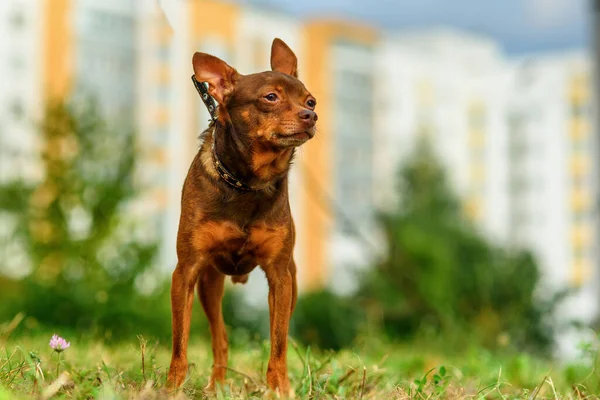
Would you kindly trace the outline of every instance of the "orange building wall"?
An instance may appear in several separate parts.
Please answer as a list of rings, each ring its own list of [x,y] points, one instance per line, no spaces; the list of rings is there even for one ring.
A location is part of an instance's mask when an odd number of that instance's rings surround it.
[[[301,214],[305,217],[304,237],[299,237],[307,251],[303,273],[304,289],[313,290],[325,286],[330,278],[328,269],[329,263],[328,245],[330,241],[334,215],[334,210],[328,202],[332,191],[334,174],[333,167],[333,134],[334,92],[332,72],[333,68],[332,51],[336,40],[348,41],[371,46],[377,38],[376,31],[365,26],[335,21],[314,21],[305,25],[304,52],[306,70],[301,72],[300,78],[317,99],[317,112],[319,116],[317,136],[304,146],[300,163],[305,185],[300,203],[304,208]]]
[[[190,1],[189,12],[190,44],[191,44],[189,60],[189,76],[193,73],[191,61],[193,53],[199,50],[196,45],[204,40],[204,39],[217,36],[228,46],[230,51],[234,50],[236,43],[236,27],[239,22],[241,11],[238,5],[210,0],[196,0]],[[189,141],[189,148],[195,151],[198,147],[197,140],[198,134],[208,127],[208,121],[203,121],[201,126],[193,110],[190,117],[189,128],[190,132],[188,135]],[[199,101],[198,96],[190,82],[190,89],[188,93],[188,104],[194,104]]]
[[[49,99],[65,98],[69,94],[72,84],[73,62],[72,58],[73,50],[73,24],[71,23],[72,9],[72,0],[45,0],[43,5],[44,9],[44,25],[42,43],[44,43],[43,50],[44,74],[43,78],[44,98]]]

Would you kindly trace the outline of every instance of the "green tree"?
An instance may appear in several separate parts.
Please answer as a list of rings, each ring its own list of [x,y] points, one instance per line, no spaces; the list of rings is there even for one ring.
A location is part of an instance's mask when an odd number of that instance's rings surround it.
[[[18,293],[17,298],[3,299],[5,313],[23,312],[44,325],[93,328],[125,331],[146,318],[139,310],[148,310],[142,304],[152,299],[144,299],[135,289],[135,279],[152,266],[156,248],[153,238],[143,237],[144,228],[131,212],[131,204],[135,197],[136,145],[134,132],[129,129],[120,129],[107,125],[94,102],[79,108],[59,102],[48,107],[39,129],[40,147],[38,163],[42,177],[37,181],[16,180],[0,184],[0,210],[3,218],[14,227],[8,245],[18,243],[24,258],[3,260],[5,266],[18,269],[30,268],[26,278],[4,282],[5,293]]]
[[[549,321],[552,307],[533,298],[539,275],[535,262],[529,253],[502,249],[492,245],[464,218],[459,200],[449,187],[443,168],[437,161],[428,141],[424,138],[418,144],[415,151],[399,171],[399,205],[394,211],[380,214],[379,219],[387,241],[388,253],[384,260],[363,277],[359,295],[380,318],[384,328],[390,335],[413,335],[423,329],[458,338],[476,339],[489,346],[509,343],[519,348],[547,349],[552,339],[552,330]]]

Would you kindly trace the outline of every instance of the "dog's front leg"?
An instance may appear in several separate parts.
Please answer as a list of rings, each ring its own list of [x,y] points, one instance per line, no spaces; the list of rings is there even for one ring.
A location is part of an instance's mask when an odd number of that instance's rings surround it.
[[[225,324],[223,319],[222,310],[222,300],[224,292],[224,285],[225,275],[218,271],[214,267],[210,266],[201,272],[198,282],[198,293],[201,304],[205,312],[210,328],[213,357],[213,368],[209,383],[206,389],[210,391],[214,390],[217,383],[223,383],[225,377],[228,354],[228,342]]]
[[[180,262],[176,268],[172,275],[171,297],[172,315],[172,357],[167,382],[167,386],[171,388],[177,388],[183,383],[187,375],[188,370],[187,351],[194,294],[194,290],[198,277],[199,266],[191,264],[184,264]]]
[[[290,385],[287,370],[287,338],[291,313],[293,292],[293,280],[292,275],[287,267],[274,266],[270,268],[265,268],[265,272],[267,276],[269,288],[270,330],[271,346],[270,357],[267,372],[267,382],[270,388],[274,390],[278,390],[283,395],[289,395]]]

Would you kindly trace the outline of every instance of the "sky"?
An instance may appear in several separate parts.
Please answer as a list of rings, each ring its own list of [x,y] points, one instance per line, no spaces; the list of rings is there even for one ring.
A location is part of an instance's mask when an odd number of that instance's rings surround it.
[[[343,17],[396,31],[413,28],[425,28],[431,26],[453,26],[489,36],[497,40],[508,54],[518,55],[527,53],[571,49],[580,49],[588,46],[591,26],[591,0],[232,0],[241,3],[252,3],[276,8],[301,17]]]

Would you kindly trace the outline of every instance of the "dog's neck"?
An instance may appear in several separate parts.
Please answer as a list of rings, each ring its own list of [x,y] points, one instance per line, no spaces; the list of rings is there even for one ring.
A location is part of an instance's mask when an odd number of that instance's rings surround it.
[[[280,148],[267,144],[262,143],[258,140],[249,141],[247,135],[240,131],[230,122],[223,124],[217,121],[213,126],[211,139],[214,146],[214,158],[220,162],[226,170],[232,174],[234,178],[255,191],[259,191],[273,188],[287,176],[294,154],[294,148]]]

